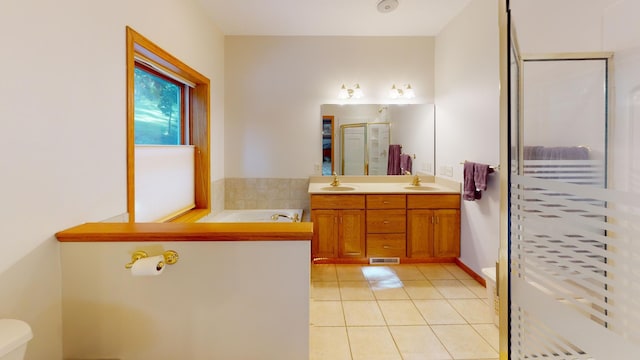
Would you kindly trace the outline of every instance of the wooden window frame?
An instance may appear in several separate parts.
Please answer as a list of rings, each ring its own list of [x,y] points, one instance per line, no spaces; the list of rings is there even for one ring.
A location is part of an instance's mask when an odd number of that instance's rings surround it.
[[[127,95],[127,209],[130,223],[135,223],[135,156],[134,101],[134,72],[136,64],[136,58],[141,58],[151,62],[168,73],[173,74],[194,84],[188,97],[188,128],[190,143],[195,146],[194,169],[195,192],[194,197],[195,207],[169,221],[176,222],[192,222],[209,214],[211,207],[210,178],[210,82],[208,78],[185,64],[131,28],[126,26],[126,58],[127,68],[126,73]]]

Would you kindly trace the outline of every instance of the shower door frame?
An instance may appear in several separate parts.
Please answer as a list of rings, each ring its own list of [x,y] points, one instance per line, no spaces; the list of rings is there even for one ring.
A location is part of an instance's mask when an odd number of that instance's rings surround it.
[[[511,244],[511,222],[510,218],[511,186],[511,174],[524,174],[524,72],[524,64],[528,61],[551,61],[600,60],[605,62],[604,67],[605,77],[604,82],[605,88],[604,137],[604,187],[607,187],[607,174],[609,170],[609,135],[609,123],[612,118],[613,100],[612,82],[613,76],[613,52],[554,53],[521,55],[507,0],[502,0],[499,5],[500,39],[500,83],[502,91],[500,93],[500,136],[501,142],[500,161],[502,169],[510,169],[500,173],[501,184],[500,189],[501,194],[500,215],[500,240],[499,261],[497,277],[500,306],[500,359],[509,359],[511,352],[510,340],[511,336],[511,288],[510,284]],[[518,71],[516,89],[513,89],[511,61],[514,56]],[[517,157],[517,168],[512,167],[511,156]],[[512,154],[512,148],[518,154]],[[516,122],[512,117],[517,116]],[[518,144],[511,144],[514,140]],[[517,94],[511,94],[515,90]],[[516,129],[511,128],[516,125]]]

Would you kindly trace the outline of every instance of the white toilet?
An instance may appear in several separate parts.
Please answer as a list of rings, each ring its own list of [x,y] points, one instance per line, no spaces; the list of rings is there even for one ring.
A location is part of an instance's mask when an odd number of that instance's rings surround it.
[[[30,326],[23,321],[11,319],[0,319],[0,360],[23,360],[25,354],[28,341],[32,339],[33,335]]]

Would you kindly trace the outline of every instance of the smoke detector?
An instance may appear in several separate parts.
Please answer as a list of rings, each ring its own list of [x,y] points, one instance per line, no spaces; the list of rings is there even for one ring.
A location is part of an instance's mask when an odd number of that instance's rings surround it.
[[[394,10],[398,7],[399,3],[398,0],[380,0],[377,5],[377,7],[378,11],[382,13],[386,13],[390,12]]]

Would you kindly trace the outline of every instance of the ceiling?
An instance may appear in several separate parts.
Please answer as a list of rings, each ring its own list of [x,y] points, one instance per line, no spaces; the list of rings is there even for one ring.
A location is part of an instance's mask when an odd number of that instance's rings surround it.
[[[378,0],[199,0],[225,35],[288,36],[436,36],[442,28],[472,0],[399,0],[399,6],[394,11],[387,13],[378,12],[377,7]]]

